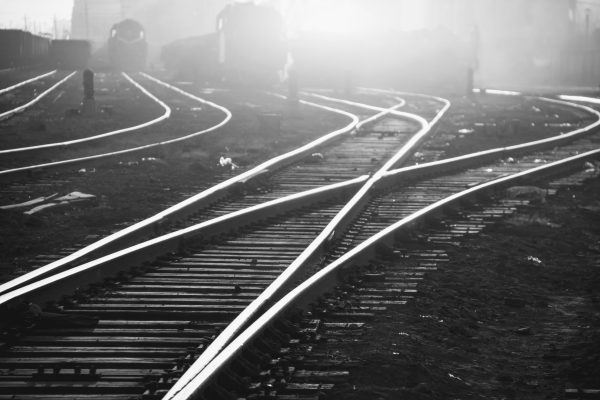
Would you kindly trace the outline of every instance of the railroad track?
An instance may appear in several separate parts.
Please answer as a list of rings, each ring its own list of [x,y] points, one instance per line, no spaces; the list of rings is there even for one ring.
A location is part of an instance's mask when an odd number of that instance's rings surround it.
[[[34,105],[66,82],[74,76],[76,72],[65,73],[61,72],[60,73],[55,70],[25,80],[7,87],[0,89],[0,95],[5,96],[9,94],[15,98],[10,100],[0,108],[0,121],[11,117],[18,113],[22,112],[28,108]],[[35,82],[43,86],[42,91],[38,93],[38,89],[23,90]],[[17,105],[14,103],[20,103]]]
[[[281,217],[271,223],[261,222],[247,228],[253,231],[238,240],[233,240],[223,244],[223,247],[211,252],[205,252],[196,260],[200,263],[211,262],[211,257],[216,265],[214,270],[196,278],[191,286],[185,285],[181,289],[188,301],[194,297],[193,303],[204,309],[198,313],[194,311],[185,311],[189,304],[182,304],[178,313],[180,318],[189,318],[194,314],[197,318],[201,315],[208,320],[207,325],[211,319],[223,319],[238,313],[254,297],[258,294],[257,289],[263,288],[281,272],[283,266],[297,257],[311,238],[317,235],[333,216],[334,216],[345,203],[338,201],[320,201],[315,205],[305,210],[293,210],[288,213],[289,224],[281,224]],[[373,155],[379,152],[384,156],[392,148],[401,144],[410,136],[403,132],[398,132],[396,139],[392,138],[386,143],[377,135],[372,138],[366,137],[352,137],[349,143],[344,143],[341,147],[348,158],[341,160],[334,160],[335,151],[330,152],[332,162],[336,161],[338,174],[344,167],[354,175],[362,169],[371,169],[378,164],[373,161]],[[164,270],[149,272],[149,276],[139,277],[141,286],[137,288],[129,288],[140,296],[153,297],[169,291],[185,282],[190,284],[189,279],[178,281],[177,274],[177,265],[169,263]],[[301,165],[292,166],[290,171],[281,173],[281,177],[275,180],[281,185],[275,196],[279,196],[290,190],[289,185],[300,177],[306,177],[308,173],[316,174],[315,165],[320,165],[321,173],[325,176],[325,171],[331,167],[331,163],[320,163],[306,167]],[[137,314],[141,318],[147,318],[154,313],[147,307],[141,310],[135,311],[135,307],[123,305],[119,309],[117,297],[107,301],[113,305],[108,307],[100,306],[106,310],[112,308],[115,313],[108,313],[102,317],[113,318],[120,314],[119,321],[124,316],[122,307],[129,308],[130,312],[126,312],[128,320],[137,319],[133,315]],[[160,326],[168,327],[166,331],[171,335],[181,328],[181,321],[172,321],[174,313],[161,306],[162,301],[154,302],[150,300],[155,306],[155,313],[152,319],[161,318]],[[235,270],[235,264],[246,263],[257,264],[260,259],[261,269],[266,269],[257,277],[252,277],[249,270],[246,274]],[[174,351],[186,351],[190,341],[173,339]],[[141,377],[147,375],[149,371],[145,370],[129,383],[133,389],[123,389],[139,391]],[[226,306],[222,296],[231,295],[232,291],[238,297],[233,305]],[[322,186],[323,178],[305,182],[304,188]],[[234,278],[236,282],[232,285],[222,285],[219,281],[228,276]],[[367,144],[371,145],[372,154],[367,154],[356,150],[363,148]],[[147,331],[156,321],[140,321],[140,325],[144,325]],[[108,321],[99,322],[100,326],[118,324],[114,318]],[[160,287],[163,283],[171,286],[160,288],[149,293],[143,294],[158,284]],[[255,255],[249,260],[239,260],[241,253]],[[157,337],[148,341],[156,343],[163,342],[165,338]],[[187,343],[186,347],[175,350],[178,344]],[[59,358],[48,359],[60,363],[66,360]],[[218,323],[215,328],[207,329],[213,334],[219,327]],[[202,296],[201,291],[211,291],[208,296]],[[60,367],[63,374],[72,372]],[[286,246],[290,248],[282,254],[281,249]],[[410,124],[405,123],[404,129],[412,128]],[[208,341],[210,337],[205,337],[200,341]],[[288,237],[279,239],[285,232]],[[106,370],[106,380],[111,381]],[[76,347],[74,353],[83,349]],[[99,393],[105,393],[99,388]],[[131,281],[132,286],[137,282]],[[339,146],[335,150],[339,153]],[[361,179],[356,182],[361,184]],[[231,264],[231,260],[237,260]],[[244,206],[239,204],[235,207]],[[223,312],[224,308],[229,311]],[[218,252],[218,256],[213,255]],[[200,339],[196,337],[194,341]],[[413,122],[413,131],[415,127]]]
[[[58,70],[54,70],[52,71],[46,72],[32,77],[19,82],[10,84],[9,86],[4,87],[0,89],[0,95],[3,94],[7,93],[16,89],[20,87],[39,80],[50,76],[55,74]]]
[[[185,375],[165,397],[181,399],[202,393],[207,398],[226,398],[248,395],[271,398],[317,398],[335,382],[345,381],[353,361],[345,359],[342,352],[335,353],[334,343],[351,346],[354,332],[379,313],[384,314],[388,308],[404,304],[414,293],[414,288],[424,271],[435,268],[445,261],[444,247],[419,249],[401,242],[394,248],[395,236],[405,237],[397,232],[409,231],[410,226],[425,219],[438,217],[443,209],[457,209],[459,200],[473,202],[472,195],[484,196],[501,185],[515,185],[547,173],[555,173],[566,165],[580,169],[587,158],[598,158],[598,151],[574,157],[566,163],[546,164],[550,159],[559,160],[598,146],[596,139],[582,139],[557,151],[540,152],[509,162],[504,161],[450,175],[422,180],[397,192],[387,189],[376,198],[347,230],[350,237],[337,242],[330,255],[309,268],[305,281],[290,292],[270,309],[263,312],[256,322],[236,337],[230,345],[221,350],[214,360],[193,371],[186,386]],[[470,219],[446,222],[447,227],[430,233],[433,244],[452,245],[462,235],[476,233],[495,218],[511,212],[520,201],[505,201],[490,209],[468,215]],[[391,172],[387,176],[391,179],[397,179],[404,174],[402,181],[416,179],[405,175],[419,169],[427,176],[433,168],[448,167],[449,163],[435,163]],[[315,312],[304,316],[299,311],[311,304]],[[327,292],[334,294],[322,299],[321,295]],[[332,354],[341,354],[340,359],[332,359]],[[404,258],[411,258],[403,265],[398,266]],[[385,270],[393,265],[394,269],[385,275]],[[318,334],[322,331],[330,335],[324,338]]]
[[[222,115],[217,118],[211,117],[219,121],[208,125],[206,128],[177,137],[167,137],[163,131],[161,135],[151,135],[153,141],[145,144],[138,144],[149,140],[135,140],[136,146],[121,145],[123,148],[102,153],[93,148],[89,151],[79,153],[77,157],[66,159],[61,153],[69,147],[74,147],[94,141],[107,140],[114,140],[126,134],[137,134],[142,130],[153,127],[169,118],[172,112],[171,107],[159,99],[143,86],[124,72],[121,78],[149,99],[152,104],[158,105],[161,110],[159,115],[141,123],[132,126],[70,140],[1,150],[0,157],[11,157],[0,172],[0,179],[11,179],[15,176],[21,176],[29,174],[35,171],[48,170],[54,170],[67,167],[72,168],[78,165],[88,165],[97,160],[118,157],[135,153],[147,152],[152,149],[166,146],[200,136],[218,129],[227,123],[231,118],[231,114],[228,109],[199,97],[184,93],[176,94],[177,98],[181,98],[182,94],[187,97],[188,102],[207,106],[208,109],[214,109]],[[31,153],[36,154],[41,153],[45,155],[43,161],[32,165],[30,159],[19,157],[24,154],[29,158]],[[58,154],[48,153],[48,150],[60,150]],[[156,78],[148,77],[148,82]],[[171,102],[181,106],[173,100]],[[28,163],[23,165],[23,161]]]
[[[317,159],[315,165],[304,165],[303,159],[329,142],[339,140],[348,134],[358,122],[358,117],[329,107],[323,107],[313,103],[306,103],[312,107],[320,107],[352,118],[350,124],[302,147],[260,165],[228,180],[162,212],[123,231],[118,232],[86,248],[78,250],[73,254],[34,271],[32,276],[40,276],[48,271],[63,267],[68,264],[73,266],[73,261],[84,256],[89,257],[91,251],[98,255],[98,250],[108,244],[114,249],[114,241],[122,242],[130,236],[144,237],[155,235],[157,231],[164,232],[168,225],[166,222],[171,218],[176,221],[221,198],[224,194],[232,191],[237,192],[238,188],[254,180],[261,179],[272,171],[291,162],[295,162],[293,177],[284,176],[285,172],[280,172],[278,177],[269,181],[269,188],[261,191],[271,191],[271,198],[279,197],[311,186],[305,182],[304,186],[299,186],[298,177],[302,174],[311,175],[316,164],[323,172],[312,177],[312,187],[343,180],[347,176],[354,177],[376,167],[382,161],[377,158],[379,152],[382,157],[402,141],[392,136],[384,140],[380,134],[367,137],[351,137],[345,142],[339,144],[339,148],[330,146],[329,151],[335,148],[328,161]],[[368,141],[374,153],[369,156],[363,154],[361,164],[357,163],[360,157],[349,158],[353,150],[367,144]],[[236,200],[225,202],[225,209],[231,211],[232,204],[239,203],[237,209],[246,207],[248,203],[240,200],[238,195]],[[39,258],[35,263],[51,262],[54,255],[49,258]],[[201,215],[187,222],[188,225],[205,217]],[[21,284],[27,279],[27,275],[15,280]],[[263,202],[265,197],[255,197],[253,201]],[[346,175],[336,176],[344,168],[346,168]],[[326,171],[327,168],[337,168],[337,171]],[[8,290],[4,284],[2,291]],[[370,117],[364,121],[371,121]],[[368,115],[373,114],[369,110]],[[209,211],[215,213],[214,209]],[[277,190],[274,186],[279,186]]]
[[[201,379],[207,371],[218,371],[220,367],[212,367],[211,360],[216,356],[215,363],[230,352],[230,346],[222,350],[259,310],[277,300],[276,292],[293,288],[293,281],[304,277],[307,271],[300,269],[292,273],[282,268],[289,264],[317,270],[318,260],[324,263],[343,254],[366,235],[390,221],[380,218],[374,224],[363,216],[379,216],[379,211],[372,211],[376,205],[392,222],[397,219],[396,208],[390,215],[385,196],[377,195],[363,210],[364,198],[351,195],[362,185],[361,194],[382,190],[380,184],[415,176],[417,170],[431,173],[432,166],[421,166],[390,172],[390,168],[409,153],[400,151],[370,178],[364,177],[322,188],[322,180],[309,179],[306,188],[315,188],[311,192],[271,201],[271,205],[249,202],[241,206],[256,204],[253,208],[243,210],[229,205],[214,214],[220,217],[166,236],[87,264],[62,274],[65,279],[50,278],[3,296],[3,301],[24,306],[28,315],[40,314],[36,305],[19,303],[18,292],[40,303],[55,296],[57,288],[97,281],[100,274],[113,275],[119,269],[128,270],[118,278],[109,280],[108,285],[74,295],[53,306],[62,315],[38,315],[37,326],[7,333],[7,339],[13,343],[5,348],[9,355],[0,359],[0,364],[14,375],[5,379],[12,387],[10,393],[27,398],[49,395],[48,390],[77,397],[74,381],[87,382],[85,392],[93,396],[139,393],[147,378],[146,398],[160,398],[176,380],[175,391],[181,397],[189,390],[205,390],[205,384],[187,383],[189,373],[177,379],[202,351],[200,359],[206,368],[191,367],[192,379]],[[152,245],[161,245],[160,253],[174,249],[179,253],[142,266],[135,260]],[[224,321],[250,308],[236,329],[225,328]],[[267,296],[259,295],[260,291],[275,279],[280,285]],[[444,165],[459,168],[474,161],[461,159]],[[27,368],[43,360],[34,354],[44,354],[45,370]],[[314,177],[315,169],[300,170],[300,177]],[[222,334],[209,346],[216,333],[229,330],[233,335],[228,338]],[[306,254],[307,245],[329,250]],[[195,243],[191,237],[201,231],[206,239]],[[247,227],[230,234],[231,227],[239,225],[242,220]],[[42,326],[62,320],[62,328]],[[331,225],[328,220],[345,219],[341,225]],[[117,373],[125,363],[130,374]],[[128,360],[118,357],[119,350],[130,356]],[[526,167],[525,163],[513,163],[517,170]],[[477,157],[498,156],[493,151]],[[285,195],[286,185],[275,188]],[[318,244],[310,238],[325,236]],[[97,323],[90,314],[102,315]],[[71,357],[58,356],[68,350]],[[277,279],[285,274],[291,281]],[[253,219],[254,211],[264,215]],[[131,272],[127,265],[139,265]],[[173,365],[173,354],[178,354],[178,358]],[[138,336],[134,346],[129,340]],[[389,201],[397,208],[396,198]],[[459,186],[468,181],[468,173]],[[284,216],[275,216],[274,208]],[[260,301],[249,303],[257,295]],[[106,357],[98,357],[104,348]],[[415,193],[424,194],[421,186]],[[521,149],[504,149],[508,153]],[[470,181],[481,182],[481,176]],[[168,371],[160,371],[166,364]],[[190,319],[203,322],[189,323]]]

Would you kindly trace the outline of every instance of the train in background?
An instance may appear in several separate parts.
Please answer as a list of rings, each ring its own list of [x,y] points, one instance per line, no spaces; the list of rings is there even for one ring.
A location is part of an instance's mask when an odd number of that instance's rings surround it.
[[[47,63],[51,44],[51,39],[41,36],[35,35],[29,32],[15,29],[9,29],[5,30],[0,30],[0,69],[16,68],[40,65]]]
[[[176,41],[163,47],[160,58],[167,70],[172,72],[177,78],[201,81],[223,81],[233,84],[247,84],[254,85],[267,84],[277,80],[287,61],[287,46],[284,38],[282,16],[271,7],[249,3],[234,3],[226,6],[217,16],[215,33],[192,37]]]
[[[107,45],[108,49],[108,56],[111,67],[117,70],[142,70],[145,68],[147,55],[147,42],[144,27],[138,22],[132,19],[126,19],[113,25],[111,29]]]
[[[63,69],[82,69],[88,66],[91,53],[91,47],[89,42],[84,40],[53,40],[47,37],[35,35],[29,32],[20,30],[0,30],[0,69],[32,67],[42,66]]]

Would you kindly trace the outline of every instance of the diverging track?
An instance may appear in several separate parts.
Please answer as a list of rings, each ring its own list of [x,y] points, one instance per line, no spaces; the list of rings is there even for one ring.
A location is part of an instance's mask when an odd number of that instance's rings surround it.
[[[302,364],[308,369],[294,375],[294,367],[288,370],[291,346],[297,352],[311,344],[301,345],[296,339],[290,340],[288,334],[304,336],[297,330],[285,328],[290,326],[285,317],[318,301],[319,297],[343,283],[354,267],[390,256],[395,239],[402,232],[409,232],[415,225],[437,217],[445,210],[455,212],[462,202],[472,202],[476,196],[485,197],[489,192],[505,187],[525,183],[549,174],[564,174],[573,168],[581,169],[585,161],[600,157],[599,150],[584,151],[596,147],[597,137],[590,139],[585,137],[559,150],[539,152],[515,161],[502,161],[465,171],[466,166],[486,162],[486,154],[476,154],[449,161],[391,171],[382,175],[377,187],[387,193],[380,193],[349,227],[347,239],[335,242],[329,256],[316,263],[314,275],[307,274],[307,280],[291,290],[247,329],[240,334],[185,386],[176,385],[165,398],[174,399],[194,398],[202,394],[208,398],[223,398],[251,393],[260,394],[297,396],[314,394],[327,388],[335,377],[344,376],[345,372],[327,369],[341,364],[330,364],[324,356],[318,365]],[[356,319],[368,319],[371,313],[395,304],[403,304],[410,296],[417,277],[414,271],[393,274],[387,287],[372,290],[370,297],[349,299],[333,317],[317,322],[334,327],[352,326]],[[532,149],[553,146],[558,142],[570,140],[574,137],[593,133],[600,123],[596,122],[587,128],[574,132],[570,136],[497,150],[494,156],[516,154],[527,148]],[[421,263],[434,265],[437,254],[425,254]],[[449,167],[463,170],[453,174],[448,174]],[[383,275],[374,275],[373,279],[380,281],[386,279]],[[272,353],[269,349],[280,348],[282,353]],[[304,332],[308,329],[313,332],[306,319]],[[430,175],[440,175],[440,177],[423,179]],[[265,374],[258,374],[263,367],[267,369]],[[295,353],[300,361],[303,354]],[[599,113],[586,109],[598,117]],[[254,383],[246,386],[247,379]],[[416,182],[406,187],[411,180]]]
[[[325,186],[317,173],[328,170],[336,158],[325,155],[323,163],[293,165],[280,172],[290,177],[272,184],[274,196],[289,195],[266,203],[251,192],[212,206],[200,218],[203,222],[95,260],[16,289],[1,296],[5,316],[17,319],[27,316],[33,320],[23,323],[20,330],[7,331],[0,366],[13,375],[2,376],[10,398],[51,398],[52,393],[60,393],[62,398],[75,398],[82,392],[89,399],[107,396],[122,398],[145,391],[146,398],[187,398],[204,393],[210,398],[227,397],[223,390],[235,388],[239,395],[245,390],[238,376],[250,375],[261,391],[269,387],[284,393],[287,381],[275,388],[269,379],[263,383],[254,373],[260,363],[273,357],[250,346],[254,343],[266,350],[273,337],[285,340],[271,325],[294,308],[306,306],[332,287],[352,267],[389,250],[396,234],[444,207],[457,207],[460,200],[527,177],[531,172],[514,174],[546,160],[591,147],[597,124],[559,138],[484,152],[441,162],[392,170],[408,156],[420,139],[407,133],[418,129],[422,135],[431,126],[427,122],[419,128],[412,123],[403,126],[395,144],[403,146],[390,157],[388,149],[382,152],[387,160],[371,175]],[[301,177],[312,190],[293,194],[290,185]],[[540,153],[511,162],[495,162],[500,157],[513,157],[533,150]],[[568,165],[580,165],[585,159],[598,156],[596,151],[568,161]],[[41,313],[37,305],[54,299],[55,303],[45,310],[56,314]],[[544,149],[569,141],[573,143],[556,153]],[[562,164],[548,165],[534,173],[555,172]],[[358,151],[340,172],[362,159]],[[368,133],[356,137],[358,147],[364,146]],[[229,383],[220,389],[218,381]],[[597,116],[591,109],[579,108]],[[142,263],[158,256],[157,261]],[[360,175],[365,170],[350,171]],[[67,296],[57,300],[57,293]]]
[[[356,115],[337,109],[310,102],[303,102],[306,106],[315,107],[347,116],[351,121],[342,128],[329,133],[299,148],[269,160],[253,168],[216,185],[165,210],[58,260],[0,286],[0,293],[4,293],[48,275],[65,269],[92,257],[96,257],[127,246],[166,230],[175,222],[182,221],[185,226],[225,213],[313,187],[317,187],[370,172],[380,164],[394,148],[405,141],[410,128],[410,123],[393,121],[392,131],[398,134],[385,136],[373,133],[366,136],[350,136],[355,127],[360,121]],[[257,181],[267,184],[269,194],[264,193],[258,196],[248,195],[241,199],[237,195],[247,187],[254,187]],[[317,164],[304,164],[304,159],[313,153],[321,151],[327,145],[331,146],[326,160],[322,162],[317,156]],[[220,202],[220,207],[209,209],[205,215],[202,214],[193,219],[187,219],[216,202]],[[159,83],[192,98],[197,97],[165,83]],[[265,182],[266,177],[281,170],[275,177]],[[371,117],[361,121],[369,124],[375,119]],[[363,151],[367,148],[373,153],[368,155]],[[385,114],[380,113],[375,117],[379,118]]]
[[[5,306],[16,305],[14,317],[19,319],[18,309],[24,306],[26,315],[36,315],[35,305],[23,305],[18,298],[26,293],[29,299],[39,303],[55,297],[56,292],[68,293],[73,285],[81,287],[123,270],[127,281],[99,286],[97,291],[85,293],[86,301],[82,298],[56,303],[55,309],[68,316],[70,322],[49,327],[56,315],[38,314],[39,334],[51,339],[43,345],[33,337],[7,348],[7,357],[0,361],[0,365],[18,370],[12,393],[24,396],[46,393],[45,384],[36,384],[36,379],[67,379],[54,385],[54,391],[76,395],[72,379],[96,380],[86,393],[101,395],[111,393],[140,393],[143,389],[145,376],[163,379],[166,387],[193,359],[189,354],[190,343],[203,347],[225,327],[223,323],[238,314],[291,264],[297,266],[320,255],[329,240],[338,235],[339,224],[327,224],[332,219],[339,221],[350,217],[361,202],[356,196],[347,206],[347,201],[360,186],[372,182],[367,176],[320,188],[328,180],[316,179],[302,187],[314,189],[239,211],[248,199],[220,208],[221,217],[163,236],[82,265],[5,294],[1,299]],[[379,152],[385,161],[391,149],[409,141],[415,130],[426,131],[430,126],[411,123],[400,124],[401,130],[387,140],[380,139],[380,134],[352,137],[340,146],[332,146],[323,163],[291,165],[279,178],[274,177],[274,197],[295,190],[290,186],[310,169],[310,175],[317,178],[320,170],[322,177],[334,162],[339,172],[344,168],[356,175],[379,164],[379,174],[410,153],[405,146],[386,163],[372,162],[373,154]],[[130,269],[139,257],[145,259],[154,254],[164,254],[170,250],[178,250],[187,257],[162,257],[160,263]],[[173,354],[179,354],[182,360],[169,375],[160,376],[165,364],[173,361]],[[305,147],[283,158],[287,161],[306,157],[315,147]],[[320,141],[325,143],[352,129],[358,120],[354,119],[346,132],[337,132]],[[35,372],[29,368],[39,362],[48,369]],[[132,324],[131,334],[139,337],[134,346],[127,338]],[[237,234],[228,234],[232,226],[244,227]],[[20,351],[29,352],[28,362],[18,355]],[[81,316],[100,315],[99,322]],[[371,153],[360,152],[368,143],[371,147]],[[59,367],[58,373],[50,372],[50,364]],[[92,323],[92,328],[71,326]],[[125,360],[119,354],[120,348],[129,359]],[[151,384],[148,395],[158,388]],[[226,214],[233,206],[238,212]],[[254,306],[255,311],[268,296]],[[293,269],[288,269],[287,275],[294,275]],[[253,311],[243,317],[251,318]],[[346,160],[339,151],[344,150]],[[337,161],[333,154],[341,155]]]

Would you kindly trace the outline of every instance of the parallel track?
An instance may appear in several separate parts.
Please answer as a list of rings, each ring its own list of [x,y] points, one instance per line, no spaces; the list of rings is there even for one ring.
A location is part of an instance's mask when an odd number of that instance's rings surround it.
[[[34,345],[42,345],[35,337],[40,335],[48,339],[43,348],[44,364],[49,371],[55,363],[61,364],[61,378],[74,378],[76,365],[86,369],[93,363],[97,374],[101,374],[98,384],[86,392],[101,395],[118,392],[124,394],[143,389],[143,380],[151,376],[158,380],[166,363],[173,362],[173,354],[191,359],[188,351],[191,343],[207,343],[223,326],[222,322],[235,316],[294,260],[344,205],[343,199],[335,199],[248,226],[240,234],[219,240],[212,244],[199,242],[200,249],[186,243],[186,257],[169,259],[138,270],[140,274],[107,290],[102,289],[84,301],[69,302],[61,305],[61,312],[66,312],[78,322],[77,315],[99,315],[101,319],[92,330],[68,328],[37,331],[32,339],[19,340],[23,347],[11,347],[2,367],[17,368],[21,377],[32,372],[24,367],[42,362],[42,356],[30,358],[25,364],[22,351],[34,351]],[[319,187],[325,182],[344,179],[343,170],[349,177],[371,170],[381,162],[373,157],[387,158],[391,150],[400,146],[409,136],[410,124],[400,123],[401,130],[384,140],[379,134],[348,138],[341,146],[331,146],[323,161],[313,164],[296,164],[278,173],[271,180],[271,193],[265,197],[246,196],[236,202],[227,202],[210,212],[221,214],[303,189]],[[118,327],[122,336],[123,319],[137,322],[135,331],[140,337],[134,345],[121,349],[130,356],[127,361],[118,361],[115,356],[99,357],[108,343],[127,342],[127,336],[111,338],[116,332],[106,327]],[[33,395],[38,391],[44,392],[44,385],[36,385],[34,376],[29,383],[17,384],[11,389],[12,393],[20,393],[25,397]],[[182,325],[204,326],[199,335],[190,339],[188,329],[182,329]],[[127,383],[119,384],[121,378],[114,369],[116,365],[129,370]],[[69,392],[72,381],[64,386],[57,382],[57,392]],[[168,381],[181,370],[181,365],[162,379]],[[180,266],[189,262],[198,267]],[[163,334],[155,336],[157,326]],[[183,325],[182,320],[195,321]],[[363,151],[368,144],[370,152]],[[172,300],[174,290],[178,295]],[[45,374],[44,379],[54,376]],[[297,187],[293,184],[304,181]]]
[[[174,233],[169,236],[179,241],[178,253],[162,257],[155,263],[140,265],[93,289],[64,299],[54,308],[67,315],[38,316],[37,325],[7,334],[8,344],[0,359],[9,398],[52,398],[54,392],[62,398],[108,398],[127,398],[134,393],[139,397],[145,386],[145,398],[161,398],[186,369],[225,326],[225,322],[241,312],[271,282],[309,246],[330,220],[338,216],[353,191],[335,191],[335,197],[321,200],[292,211],[276,211],[235,231],[196,241]],[[509,173],[526,169],[533,161],[526,158],[514,163],[482,167],[457,174],[454,179],[435,178],[409,186],[400,195],[393,193],[376,194],[408,173],[415,180],[415,169],[428,170],[428,166],[388,172],[395,163],[389,161],[368,181],[361,189],[375,198],[367,203],[353,199],[355,216],[327,242],[327,251],[319,263],[307,258],[304,271],[294,276],[296,280],[324,267],[319,273],[291,292],[286,298],[303,292],[312,281],[352,259],[352,248],[366,237],[435,200],[469,186]],[[305,190],[343,179],[346,170],[351,178],[375,164],[370,153],[351,151],[352,157],[347,161],[328,153],[323,162],[289,167],[274,176],[271,185],[272,193],[264,197],[252,195],[242,196],[242,201],[228,201],[209,209],[202,219],[212,216],[226,217],[228,213],[297,191],[293,186],[299,181]],[[221,351],[188,381],[180,378],[177,389],[168,394],[167,398],[187,398],[190,394],[207,390],[222,392],[214,385],[216,377],[240,350],[243,343],[265,329],[263,323],[276,315],[268,312]],[[381,136],[368,134],[344,143],[351,150],[369,143],[386,158],[389,147],[380,145]],[[580,151],[590,146],[590,141],[580,140],[563,152]],[[28,305],[30,315],[39,312],[35,305]],[[135,266],[133,261],[125,257],[119,262]],[[286,310],[290,305],[279,302],[275,307]],[[396,145],[407,140],[398,134]],[[91,315],[99,315],[100,319],[96,324]],[[109,262],[110,256],[94,263]],[[37,288],[27,297],[35,298]],[[76,327],[90,322],[91,327]],[[291,290],[294,286],[291,281],[286,283]],[[46,369],[34,369],[38,363]],[[1,297],[4,302],[13,294]],[[126,264],[118,269],[129,270]],[[553,156],[548,151],[543,157]]]
[[[393,248],[395,230],[409,231],[409,226],[429,215],[447,203],[458,208],[458,200],[445,200],[449,198],[469,197],[467,193],[492,186],[497,182],[498,186],[509,184],[511,177],[520,176],[526,181],[530,179],[526,173],[550,161],[558,160],[596,148],[599,140],[596,136],[589,139],[581,139],[556,151],[539,152],[508,163],[503,161],[441,177],[422,180],[387,194],[378,195],[348,229],[348,235],[333,247],[329,256],[312,267],[318,272],[314,275],[307,273],[307,280],[292,291],[270,309],[263,312],[261,317],[243,332],[210,363],[198,373],[188,386],[171,391],[165,398],[182,399],[202,393],[209,398],[225,398],[250,394],[282,398],[317,398],[319,393],[330,387],[332,381],[345,379],[344,361],[332,362],[330,353],[317,353],[312,365],[306,362],[311,356],[311,340],[303,345],[296,340],[289,341],[288,333],[301,337],[308,330],[314,338],[320,322],[329,323],[331,328],[344,330],[350,327],[362,326],[373,314],[404,303],[413,294],[415,285],[423,271],[443,261],[443,250],[413,253],[411,265],[418,263],[417,267],[390,273],[389,277],[379,273],[359,279],[368,281],[364,293],[356,292],[345,298],[344,276],[352,275],[351,266],[368,264],[361,271],[374,271],[382,260],[395,258],[407,251]],[[305,308],[307,304],[318,299],[320,294],[334,289],[334,298],[342,296],[339,304],[330,297],[323,306],[313,305],[324,316],[323,321],[304,320],[305,328],[298,330],[285,328],[290,323],[281,319],[284,315],[297,314],[293,307]],[[451,241],[455,237],[480,230],[485,225],[480,217],[476,224],[458,223],[452,225],[450,235],[440,231],[432,240]],[[570,163],[581,169],[586,158],[580,157]],[[404,171],[395,171],[387,175],[397,181]],[[284,347],[281,353],[272,353],[267,349]],[[592,151],[587,157],[599,158],[599,151]],[[255,365],[252,360],[267,359],[266,363]],[[457,194],[470,186],[474,189],[462,195]],[[289,362],[296,356],[299,364],[295,366]],[[305,368],[295,376],[293,371],[300,367]],[[248,386],[243,385],[248,379],[254,383]],[[374,259],[369,267],[368,259]],[[268,371],[260,374],[263,367]],[[515,205],[508,202],[509,209]],[[337,280],[340,286],[335,290]]]
[[[171,221],[176,221],[179,228],[193,224],[218,214],[245,207],[313,187],[329,184],[365,173],[377,167],[389,152],[406,140],[400,130],[410,128],[410,123],[389,121],[388,128],[399,132],[398,136],[382,137],[381,133],[364,136],[351,136],[347,135],[359,120],[352,114],[344,113],[348,116],[353,116],[355,122],[297,149],[263,163],[256,167],[206,190],[156,215],[105,238],[56,261],[51,258],[41,258],[37,261],[51,263],[13,282],[0,286],[2,292],[23,284],[29,279],[37,279],[44,274],[72,265],[84,257],[89,258],[91,254],[99,255],[105,253],[103,248],[109,246],[112,251],[127,244],[133,244],[137,240],[175,229],[170,227]],[[255,187],[254,180],[260,181],[263,185],[260,196],[241,196],[238,188],[246,186]],[[211,207],[206,214],[195,215],[193,219],[186,219],[188,214],[194,214],[217,200],[224,211],[218,211],[219,207]],[[325,152],[326,160],[314,156],[315,164],[305,164],[303,160],[314,151]],[[295,163],[268,180],[264,178],[291,162]],[[306,102],[307,106],[323,108],[339,113],[343,111]],[[360,153],[368,144],[374,154],[351,155]],[[299,178],[302,174],[311,176],[312,182],[305,181],[302,185]],[[368,122],[375,119],[371,117],[363,121]],[[345,168],[346,172],[342,175],[337,175]],[[195,97],[175,88],[188,96]],[[313,173],[318,169],[322,171],[317,174]],[[334,172],[327,168],[335,168]],[[230,197],[223,201],[224,196]]]
[[[35,96],[35,97],[16,107],[6,110],[0,111],[0,121],[11,117],[18,113],[22,112],[28,108],[34,105],[67,81],[73,77],[76,73],[76,71],[74,71],[59,80],[51,86]],[[10,92],[33,82],[53,76],[56,71],[47,73],[24,81],[6,88],[0,90],[0,95],[5,95]]]

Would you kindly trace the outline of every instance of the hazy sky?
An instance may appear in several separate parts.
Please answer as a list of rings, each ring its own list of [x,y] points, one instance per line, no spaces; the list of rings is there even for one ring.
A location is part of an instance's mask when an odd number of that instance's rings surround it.
[[[70,19],[73,2],[73,0],[0,0],[0,26],[5,27],[22,28],[24,23],[24,16],[26,16],[29,24],[35,23],[46,25],[51,25],[55,15],[57,19]]]

